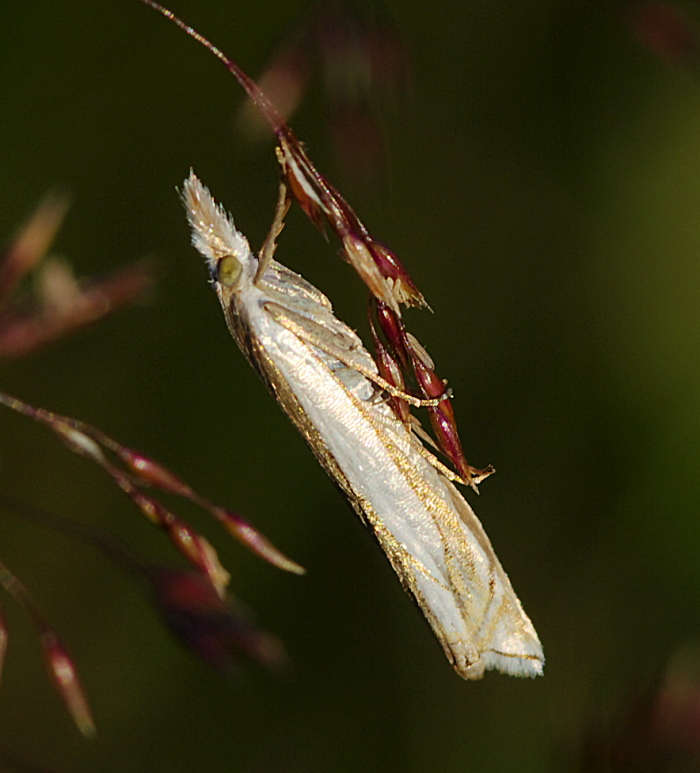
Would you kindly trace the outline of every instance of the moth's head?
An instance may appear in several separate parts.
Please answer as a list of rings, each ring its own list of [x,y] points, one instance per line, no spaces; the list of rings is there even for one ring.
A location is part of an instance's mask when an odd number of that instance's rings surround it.
[[[220,285],[235,290],[244,278],[254,277],[257,266],[257,258],[252,254],[247,239],[235,228],[232,217],[214,200],[209,191],[192,171],[183,186],[182,199],[192,231],[192,243],[206,260],[212,279]]]

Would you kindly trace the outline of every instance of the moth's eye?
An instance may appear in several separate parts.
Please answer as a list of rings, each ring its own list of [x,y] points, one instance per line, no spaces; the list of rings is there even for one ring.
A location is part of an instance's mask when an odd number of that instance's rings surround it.
[[[219,260],[217,266],[217,281],[222,285],[230,287],[236,284],[240,277],[242,272],[242,266],[240,261],[233,255],[229,255]]]

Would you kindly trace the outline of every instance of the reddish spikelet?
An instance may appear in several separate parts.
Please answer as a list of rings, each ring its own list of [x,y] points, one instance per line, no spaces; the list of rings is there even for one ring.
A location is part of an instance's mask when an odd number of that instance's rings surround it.
[[[405,373],[412,372],[415,376],[424,398],[440,398],[446,393],[445,383],[435,373],[432,360],[414,336],[407,332],[402,320],[385,304],[374,302],[375,312],[381,328],[391,350],[389,355],[396,366],[398,362]],[[473,487],[495,470],[491,467],[482,470],[472,467],[466,460],[457,429],[453,407],[448,399],[444,399],[436,406],[427,408],[436,438],[442,450],[454,466],[461,478]],[[377,348],[378,359],[382,360],[385,355]],[[375,346],[380,342],[373,327]],[[395,407],[396,414],[404,421],[403,414],[399,414]]]
[[[374,344],[375,358],[379,373],[388,383],[404,392],[406,388],[405,381],[399,364],[379,337],[372,316],[372,310],[370,305],[369,321]],[[406,424],[410,422],[410,408],[407,402],[400,398],[389,396],[389,403],[398,419]]]
[[[218,562],[211,563],[216,554],[211,546],[204,538],[192,531],[192,538],[179,539],[176,528],[171,533],[171,525],[181,523],[176,517],[156,500],[140,491],[138,486],[153,486],[188,499],[207,511],[224,525],[228,532],[258,556],[281,569],[297,574],[305,574],[305,568],[287,557],[264,536],[239,514],[215,504],[195,491],[185,482],[163,465],[119,443],[101,431],[85,423],[32,406],[25,402],[0,392],[0,404],[42,423],[50,427],[71,450],[89,459],[103,468],[151,521],[167,531],[180,550],[189,560],[194,556],[195,564],[206,571],[220,589],[225,583],[222,578],[229,577]],[[112,452],[126,466],[126,472],[110,462],[104,451]]]
[[[40,640],[46,664],[50,675],[69,712],[81,733],[87,737],[93,737],[96,732],[95,724],[83,689],[72,661],[66,649],[53,630],[45,629],[40,636]]]
[[[86,736],[93,736],[96,731],[90,710],[71,658],[55,632],[39,609],[25,585],[0,561],[0,586],[18,602],[31,619],[38,633],[41,647],[52,680],[79,730]],[[3,631],[6,640],[5,624],[3,619]]]
[[[288,558],[280,551],[261,533],[239,514],[215,504],[209,500],[196,493],[193,489],[164,466],[109,439],[109,446],[124,462],[129,470],[137,474],[140,481],[189,499],[207,511],[220,521],[231,535],[257,555],[277,567],[296,574],[305,574],[305,569],[297,563]],[[148,510],[152,518],[153,510],[149,505]]]
[[[286,124],[280,129],[275,131],[279,144],[277,154],[284,174],[299,204],[317,226],[326,222],[341,240],[345,257],[357,272],[376,298],[390,306],[400,316],[399,304],[418,306],[428,306],[410,275],[396,255],[374,240],[348,203],[326,178],[318,172],[298,140]]]
[[[204,37],[154,0],[140,0],[169,19],[220,59],[234,76],[269,124],[278,142],[278,159],[291,191],[306,214],[321,230],[325,221],[343,242],[344,254],[365,282],[369,278],[369,289],[379,300],[383,300],[399,314],[399,303],[425,307],[426,302],[407,271],[395,255],[375,243],[364,225],[344,198],[316,168],[283,117],[260,88],[238,65]],[[366,262],[367,254],[375,262],[377,275],[368,270]]]
[[[138,475],[138,481],[147,485],[153,485],[168,492],[187,498],[210,513],[228,530],[231,535],[257,555],[277,567],[296,574],[305,574],[305,568],[287,557],[245,519],[240,515],[216,504],[199,494],[166,467],[133,450],[121,445],[101,432],[93,431],[100,436],[101,442],[121,459],[130,471]],[[152,521],[159,523],[159,517],[153,506],[154,500],[141,494],[137,503]],[[137,491],[130,479],[118,480],[119,472],[115,467],[107,470],[114,477],[117,473],[117,483],[128,493]],[[209,550],[213,550],[207,541],[199,537],[200,542],[205,542]]]
[[[49,426],[71,450],[90,459],[104,469],[148,519],[166,533],[177,550],[190,562],[208,577],[218,592],[223,593],[230,576],[221,565],[214,549],[209,542],[157,500],[142,492],[128,474],[109,461],[100,444],[117,454],[121,459],[128,459],[148,477],[155,479],[164,484],[169,490],[196,500],[196,494],[164,467],[120,445],[90,425],[31,406],[15,398],[0,393],[0,403]]]
[[[394,355],[397,357],[401,367],[404,372],[409,372],[411,367],[411,357],[409,353],[409,343],[406,330],[402,320],[387,304],[380,302],[374,302],[375,313],[382,331]]]
[[[418,290],[409,274],[394,252],[379,242],[372,240],[370,247],[373,258],[381,273],[390,283],[392,296],[399,303],[411,306],[429,307],[423,296]]]
[[[99,280],[93,280],[85,287],[74,278],[67,265],[54,260],[45,264],[40,273],[42,292],[37,306],[29,311],[17,310],[7,314],[0,320],[0,358],[13,359],[28,356],[40,348],[56,340],[95,323],[125,306],[131,305],[141,298],[154,282],[153,269],[149,262],[138,262],[122,268]]]
[[[223,596],[230,580],[230,575],[222,566],[215,550],[209,542],[182,520],[176,518],[165,527],[172,542],[189,561],[207,577],[218,594]]]
[[[302,575],[306,573],[305,568],[282,553],[261,533],[256,529],[245,519],[235,512],[207,502],[207,508],[225,527],[234,538],[247,547],[254,553],[276,567],[295,574]]]
[[[0,303],[9,297],[22,279],[29,272],[41,261],[52,242],[64,219],[70,204],[68,197],[63,194],[54,191],[46,194],[28,221],[9,245],[0,254]]]
[[[381,130],[371,108],[377,96],[383,104],[401,98],[407,90],[408,70],[408,57],[399,36],[386,20],[359,13],[347,4],[325,2],[320,5],[321,11],[317,35],[319,43],[320,59],[331,109],[332,137],[336,153],[344,169],[346,175],[361,182],[375,177],[384,164],[385,150]]]
[[[296,574],[304,574],[306,569],[287,557],[245,519],[241,515],[214,503],[197,493],[185,482],[165,466],[137,452],[122,445],[100,432],[91,428],[93,436],[98,436],[103,445],[118,456],[122,460],[129,471],[137,476],[137,483],[155,486],[165,491],[188,499],[209,512],[227,529],[231,535],[257,555],[277,567]],[[152,521],[155,516],[152,507],[143,500],[139,507],[144,504]],[[133,482],[128,480],[127,487]],[[118,480],[119,486],[125,487]]]
[[[104,467],[119,486],[152,523],[164,531],[174,546],[183,557],[206,576],[219,594],[223,594],[231,576],[220,563],[216,552],[209,542],[183,520],[179,518],[160,502],[138,489],[126,475],[113,466]]]
[[[392,293],[393,284],[387,281],[375,259],[374,255],[366,239],[361,238],[352,233],[347,233],[342,237],[343,245],[343,254],[346,259],[355,269],[374,297],[392,308],[396,313],[400,313],[398,307],[398,300]]]
[[[198,494],[193,489],[164,466],[139,453],[125,447],[114,444],[111,449],[123,460],[128,469],[137,475],[139,479],[148,485],[153,485],[166,491],[188,498],[210,513],[225,526],[231,535],[257,555],[277,567],[298,574],[305,574],[305,569],[297,563],[288,558],[280,551],[261,533],[239,514],[215,504]]]
[[[347,261],[353,266],[376,300],[377,319],[390,347],[387,352],[381,343],[376,350],[377,366],[390,383],[397,384],[395,365],[399,361],[405,375],[413,372],[426,398],[437,398],[445,394],[444,384],[434,371],[432,361],[428,367],[422,347],[411,344],[401,320],[400,305],[428,306],[411,277],[396,255],[373,237],[344,198],[316,168],[283,116],[254,81],[233,61],[208,40],[154,0],[139,0],[161,13],[219,58],[238,81],[271,128],[277,140],[277,157],[290,191],[312,222],[323,232],[325,224],[329,226],[342,242],[342,252]],[[470,466],[465,457],[458,434],[453,409],[446,399],[437,406],[429,408],[431,420],[438,442],[465,482],[473,486],[493,470],[479,470]],[[395,414],[404,421],[408,420],[408,409],[392,398]]]
[[[163,465],[139,453],[120,445],[115,450],[130,471],[136,475],[144,484],[155,486],[169,493],[189,498],[194,495],[193,490],[182,480]]]
[[[456,426],[454,411],[450,399],[441,401],[437,406],[428,408],[431,424],[440,445],[462,478],[466,482],[476,490],[476,484],[495,471],[493,467],[478,469],[471,466],[466,460]],[[432,369],[425,364],[422,357],[411,346],[411,352],[414,370],[421,389],[426,397],[439,397],[445,393],[445,384]]]
[[[217,594],[209,583],[198,573],[159,568],[151,568],[147,574],[154,593],[154,602],[169,628],[182,643],[196,655],[215,668],[224,669],[234,664],[241,654],[268,667],[280,667],[286,660],[285,650],[278,639],[254,625],[237,609],[231,598]]]
[[[392,99],[406,90],[409,66],[406,50],[397,32],[386,17],[382,18],[363,16],[349,4],[332,3],[326,2],[320,6],[317,37],[329,90],[334,101],[342,104],[366,100],[376,91],[380,92],[383,99]]]
[[[259,87],[276,107],[281,116],[286,120],[297,110],[308,85],[310,73],[310,62],[308,51],[305,47],[306,36],[302,35],[283,45],[274,56],[258,79]],[[255,104],[248,99],[238,115],[239,123],[248,135],[255,138],[269,136],[269,126]]]
[[[234,664],[239,655],[245,655],[269,667],[277,667],[283,664],[285,657],[283,648],[278,640],[252,623],[225,592],[221,591],[200,571],[153,566],[137,557],[118,540],[102,531],[67,518],[0,496],[0,506],[32,522],[79,539],[99,549],[120,567],[147,581],[152,589],[154,604],[170,629],[184,645],[210,665],[220,668]],[[77,684],[74,668],[63,647],[30,598],[24,586],[0,563],[0,585],[13,595],[30,614],[43,640],[53,679],[69,685]],[[74,691],[76,697],[71,699],[81,719],[86,716],[80,701],[81,691]]]
[[[308,86],[312,67],[318,66],[329,103],[332,143],[337,157],[347,176],[361,182],[375,177],[384,160],[384,143],[372,107],[377,95],[384,101],[394,101],[405,94],[408,77],[408,62],[405,50],[396,32],[387,22],[342,4],[323,2],[304,15],[302,23],[288,34],[280,47],[257,80],[258,86],[286,122],[298,107]],[[248,100],[241,111],[240,119],[247,134],[257,137],[267,133],[267,122],[254,102]]]
[[[55,193],[47,195],[30,220],[17,237],[0,256],[0,358],[11,359],[27,356],[41,347],[90,324],[126,305],[135,303],[153,283],[153,266],[148,262],[142,261],[122,268],[103,278],[86,282],[76,280],[68,263],[54,258],[48,258],[39,266],[69,207],[66,197]],[[21,281],[30,271],[34,271],[36,293],[29,303],[14,302],[13,293]]]
[[[109,466],[107,458],[98,443],[70,420],[42,410],[37,408],[36,418],[45,423],[54,431],[68,448],[74,452],[89,459],[105,468]]]

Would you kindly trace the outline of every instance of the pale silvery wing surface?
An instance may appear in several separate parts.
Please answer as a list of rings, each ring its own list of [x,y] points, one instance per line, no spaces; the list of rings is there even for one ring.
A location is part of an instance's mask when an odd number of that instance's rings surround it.
[[[361,519],[374,534],[407,592],[415,599],[455,669],[464,678],[477,679],[489,668],[520,676],[542,675],[544,659],[540,643],[479,521],[463,497],[438,467],[413,433],[395,415],[372,381],[378,377],[375,362],[355,333],[334,316],[329,299],[301,277],[273,259],[256,280],[259,262],[227,213],[215,201],[193,173],[184,185],[183,198],[193,232],[193,243],[206,260],[230,330],[239,346],[311,447],[323,467],[343,491]]]

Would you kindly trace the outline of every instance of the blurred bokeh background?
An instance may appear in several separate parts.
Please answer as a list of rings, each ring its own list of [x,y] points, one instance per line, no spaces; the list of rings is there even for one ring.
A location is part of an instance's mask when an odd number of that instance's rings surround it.
[[[90,698],[100,732],[92,742],[81,739],[47,681],[33,631],[11,601],[5,604],[11,641],[0,689],[0,748],[7,770],[25,770],[17,760],[53,771],[240,771],[244,773],[320,771],[517,771],[601,770],[616,737],[633,755],[659,728],[640,707],[671,668],[677,690],[672,738],[693,738],[698,706],[692,672],[700,631],[700,101],[691,13],[688,27],[672,16],[683,7],[605,2],[357,3],[357,13],[391,24],[410,65],[402,99],[375,100],[387,154],[371,173],[353,174],[352,141],[339,165],[328,102],[317,75],[292,123],[320,168],[338,185],[373,232],[401,256],[436,313],[409,311],[406,318],[453,387],[463,443],[470,462],[499,470],[471,500],[544,643],[546,676],[531,683],[491,673],[478,684],[460,681],[377,550],[231,341],[200,261],[192,249],[176,190],[192,165],[256,246],[270,223],[278,181],[272,142],[252,142],[236,125],[243,94],[221,64],[156,13],[132,0],[4,4],[0,39],[0,234],[8,239],[49,187],[68,188],[74,203],[54,247],[83,275],[102,274],[151,252],[161,257],[162,275],[149,300],[24,359],[0,363],[0,389],[61,413],[81,418],[172,467],[203,493],[241,511],[309,572],[305,579],[285,574],[249,555],[192,507],[180,510],[214,542],[232,575],[232,589],[285,644],[294,666],[280,677],[250,665],[231,678],[207,670],[163,631],[139,588],[91,548],[2,513],[0,557],[27,583],[72,650]],[[152,560],[171,560],[171,550],[100,471],[66,451],[46,430],[6,411],[0,415],[0,492],[107,529]],[[256,76],[311,13],[303,0],[240,2],[173,0],[173,9]],[[278,257],[328,293],[342,319],[365,332],[365,290],[297,209],[281,239]],[[691,760],[648,770],[698,770]]]

